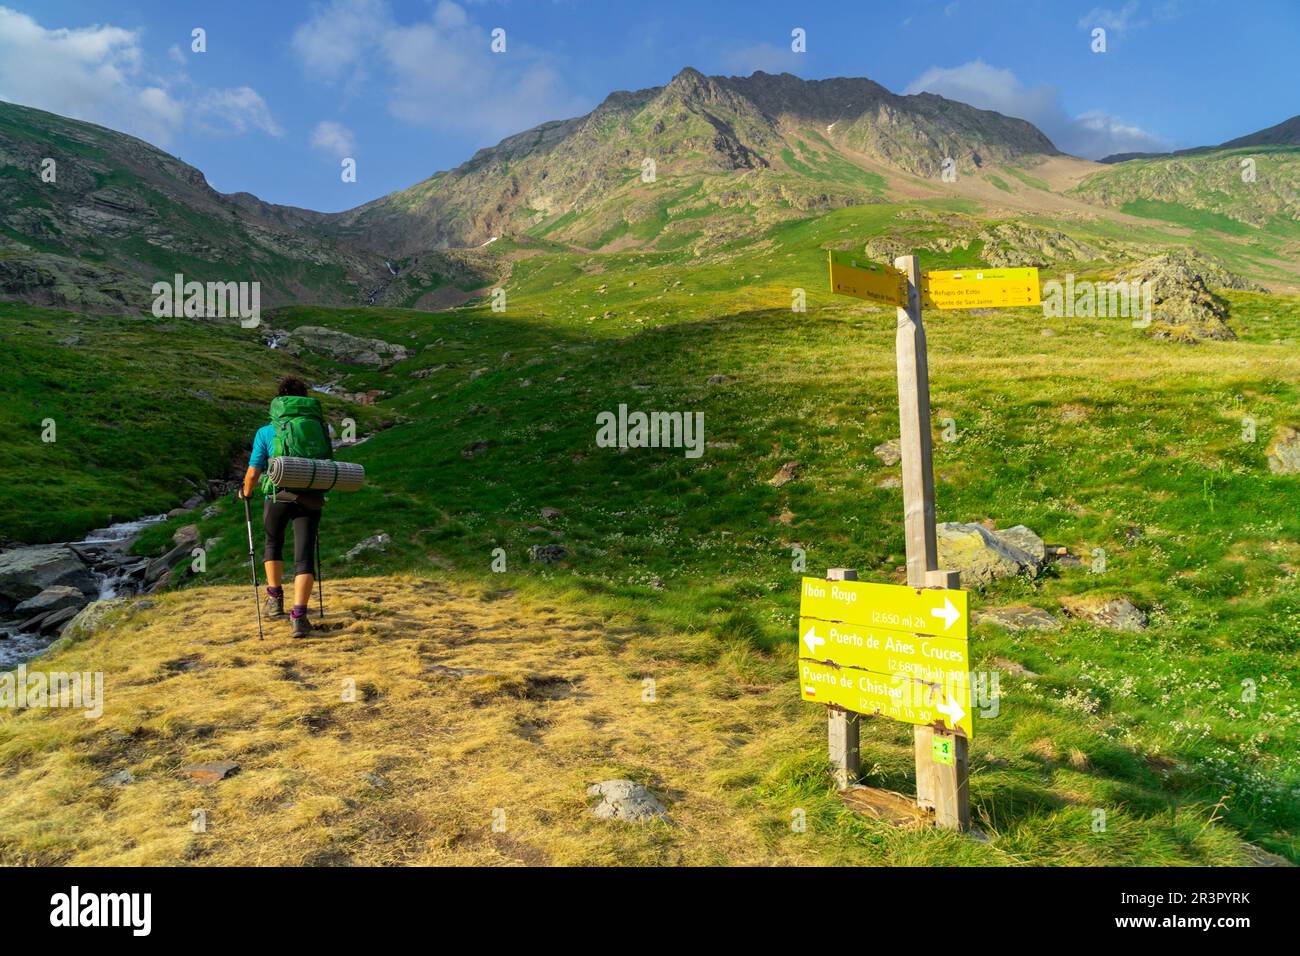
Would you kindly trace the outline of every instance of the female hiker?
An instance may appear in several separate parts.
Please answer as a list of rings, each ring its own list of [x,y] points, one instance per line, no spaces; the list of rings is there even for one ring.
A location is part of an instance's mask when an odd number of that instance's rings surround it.
[[[252,452],[239,496],[250,499],[260,480],[265,499],[263,513],[265,533],[264,559],[267,582],[265,604],[267,616],[272,619],[284,617],[283,552],[286,528],[293,523],[294,561],[293,604],[290,612],[293,638],[307,637],[312,629],[306,615],[315,580],[315,548],[325,495],[318,491],[289,491],[276,489],[263,475],[271,458],[280,455],[313,459],[331,459],[333,455],[328,429],[318,400],[308,396],[308,388],[302,381],[289,376],[279,383],[278,396],[270,405],[271,422],[255,432]]]

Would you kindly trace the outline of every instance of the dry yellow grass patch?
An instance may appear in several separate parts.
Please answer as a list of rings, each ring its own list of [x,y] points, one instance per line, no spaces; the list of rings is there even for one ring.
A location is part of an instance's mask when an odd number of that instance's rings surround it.
[[[789,747],[792,734],[806,732],[817,715],[800,710],[787,665],[734,647],[709,666],[654,660],[616,627],[507,594],[473,595],[433,581],[405,577],[346,580],[335,585],[322,636],[293,642],[287,622],[267,623],[267,640],[257,641],[249,587],[194,589],[159,597],[155,607],[124,615],[94,637],[30,665],[43,671],[104,671],[106,707],[98,720],[64,708],[0,712],[0,855],[2,863],[124,864],[680,864],[794,862],[762,835],[761,808],[739,814],[725,782],[762,766],[764,747]],[[588,811],[587,785],[614,776],[645,782],[669,807],[671,822],[642,825],[599,821]],[[239,763],[238,773],[213,785],[196,785],[181,771],[186,765],[225,758]],[[122,786],[107,779],[125,769],[135,780]],[[193,832],[197,810],[206,820],[206,832]],[[645,677],[653,679],[655,702],[647,702]]]

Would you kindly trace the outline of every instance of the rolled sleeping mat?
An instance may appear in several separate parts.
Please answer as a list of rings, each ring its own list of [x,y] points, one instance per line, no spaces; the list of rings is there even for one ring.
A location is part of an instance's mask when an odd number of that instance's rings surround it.
[[[354,491],[361,488],[365,480],[365,471],[363,466],[353,463],[280,456],[270,458],[267,474],[273,484],[278,488],[290,491],[310,490],[327,491]]]

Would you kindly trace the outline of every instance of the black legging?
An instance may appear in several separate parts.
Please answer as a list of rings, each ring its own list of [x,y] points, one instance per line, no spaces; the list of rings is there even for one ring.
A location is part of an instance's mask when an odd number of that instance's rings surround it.
[[[290,520],[294,527],[294,575],[315,574],[315,545],[322,512],[321,508],[309,508],[296,501],[273,501],[267,497],[264,506],[264,518],[265,538],[264,561],[282,561],[285,533]]]

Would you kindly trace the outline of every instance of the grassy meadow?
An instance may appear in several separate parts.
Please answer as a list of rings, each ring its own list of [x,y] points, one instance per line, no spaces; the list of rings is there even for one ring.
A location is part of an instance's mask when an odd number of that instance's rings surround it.
[[[995,584],[971,597],[973,609],[1038,604],[1067,621],[1061,632],[1007,632],[988,622],[971,631],[975,667],[1001,673],[1000,713],[979,722],[971,750],[972,814],[987,840],[895,828],[848,812],[830,782],[822,708],[799,702],[794,672],[800,548],[810,573],[854,566],[865,580],[894,581],[903,562],[902,494],[870,449],[897,434],[893,311],[828,294],[824,249],[850,247],[905,220],[922,238],[976,212],[967,202],[901,206],[879,203],[780,225],[696,257],[686,250],[584,254],[525,239],[494,244],[511,262],[504,313],[483,298],[447,312],[289,307],[266,318],[272,326],[323,325],[408,345],[416,354],[384,373],[296,363],[251,341],[249,332],[176,321],[163,338],[136,320],[80,319],[78,348],[53,344],[72,318],[43,310],[0,306],[0,334],[23,355],[21,388],[0,383],[6,469],[82,482],[73,504],[57,496],[46,523],[28,517],[33,498],[11,485],[0,498],[6,536],[35,541],[161,507],[186,477],[211,476],[247,442],[275,376],[288,369],[388,393],[374,409],[326,400],[333,419],[352,413],[368,440],[345,455],[368,468],[363,492],[332,495],[322,532],[327,602],[339,632],[292,648],[282,632],[256,642],[241,512],[228,502],[200,531],[217,539],[204,573],[85,642],[58,648],[43,667],[106,670],[110,705],[104,722],[50,710],[0,716],[0,863],[400,863],[1248,864],[1265,852],[1300,861],[1300,760],[1296,759],[1300,633],[1300,512],[1296,477],[1271,474],[1265,450],[1276,427],[1300,422],[1300,297],[1225,291],[1238,340],[1187,345],[1153,340],[1122,318],[1045,319],[1040,309],[927,313],[939,520],[1025,524],[1085,564]],[[597,448],[596,415],[618,409],[703,412],[708,449],[696,460],[679,450]],[[584,785],[614,775],[643,781],[666,801],[673,824],[612,828],[583,816]],[[911,792],[911,728],[876,719],[862,732],[866,784]],[[1080,594],[1127,596],[1151,616],[1146,632],[1117,634],[1062,615],[1058,599]],[[1082,222],[1059,228],[1098,249],[1187,241],[1162,230]],[[179,779],[181,764],[230,757],[242,772],[205,792]],[[923,269],[976,264],[980,247],[920,248]],[[171,398],[194,387],[214,395],[180,424]],[[156,553],[185,517],[150,529],[137,548]],[[354,543],[385,531],[390,549],[344,560]],[[58,408],[58,448],[41,448],[38,421]],[[204,799],[216,806],[208,833],[193,834],[189,814]],[[1099,260],[1043,269],[1043,279],[1102,268]],[[560,563],[529,561],[533,545],[562,546]],[[358,704],[339,700],[344,679],[370,687]],[[116,790],[97,781],[126,768],[137,782]],[[1236,267],[1274,254],[1236,248]],[[490,831],[494,808],[506,809],[507,835]],[[164,440],[185,453],[163,463],[154,451]],[[769,480],[792,461],[796,477],[778,488]],[[806,290],[807,312],[791,311],[795,289]],[[88,424],[62,426],[76,408]]]

